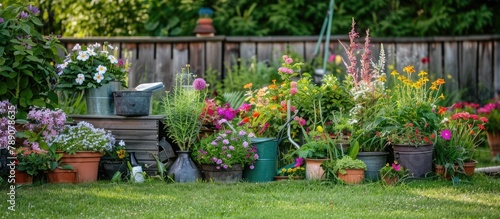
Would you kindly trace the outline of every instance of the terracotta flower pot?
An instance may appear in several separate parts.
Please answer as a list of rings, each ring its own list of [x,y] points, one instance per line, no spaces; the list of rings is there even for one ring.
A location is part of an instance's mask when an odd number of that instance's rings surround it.
[[[337,177],[341,180],[348,184],[361,184],[364,180],[364,172],[366,172],[362,169],[346,169],[346,174],[342,174],[339,172],[337,173]]]
[[[311,180],[320,180],[325,178],[324,174],[324,170],[322,169],[321,165],[323,162],[329,160],[327,159],[311,159],[307,158],[306,160],[305,158],[306,170],[306,179]]]
[[[15,180],[16,184],[30,184],[34,181],[33,180],[32,176],[27,173],[27,172],[15,170]]]
[[[468,176],[472,176],[474,174],[475,168],[477,162],[474,160],[472,161],[466,162],[465,161],[463,165],[465,174]]]
[[[490,149],[491,154],[493,158],[494,158],[499,155],[500,155],[500,134],[495,134],[487,132],[487,138]]]
[[[391,186],[396,184],[398,182],[399,178],[400,177],[383,177],[383,179],[385,183],[385,185],[391,185]]]
[[[92,182],[97,181],[98,171],[99,162],[102,155],[100,152],[80,151],[75,154],[71,155],[72,154],[63,153],[61,160],[62,164],[68,164],[74,167],[75,170],[77,170],[76,179],[76,183],[88,182]]]
[[[77,171],[75,170],[55,169],[53,171],[49,171],[47,174],[47,178],[49,183],[76,183],[76,177]]]

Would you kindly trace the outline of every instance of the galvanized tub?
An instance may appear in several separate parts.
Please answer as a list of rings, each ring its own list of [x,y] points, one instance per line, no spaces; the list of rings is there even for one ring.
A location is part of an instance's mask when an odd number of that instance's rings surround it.
[[[116,115],[125,116],[148,116],[150,112],[151,106],[151,101],[152,91],[135,91],[126,90],[120,91],[113,92],[114,98]]]

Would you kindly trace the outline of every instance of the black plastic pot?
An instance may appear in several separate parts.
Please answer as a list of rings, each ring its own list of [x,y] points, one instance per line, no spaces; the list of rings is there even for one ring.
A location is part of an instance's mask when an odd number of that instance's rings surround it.
[[[149,115],[150,110],[151,106],[151,101],[152,91],[113,91],[115,107],[116,115],[125,116],[145,116]]]

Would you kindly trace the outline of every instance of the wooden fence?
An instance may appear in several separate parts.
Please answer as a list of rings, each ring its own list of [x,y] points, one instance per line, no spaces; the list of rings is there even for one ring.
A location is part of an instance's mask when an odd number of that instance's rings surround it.
[[[62,38],[61,42],[70,50],[77,42],[82,45],[107,42],[118,47],[121,58],[131,53],[132,67],[130,71],[129,82],[131,88],[141,83],[162,81],[170,90],[175,74],[188,63],[191,71],[202,76],[210,69],[220,71],[220,77],[224,76],[226,66],[234,64],[234,58],[248,59],[254,57],[259,61],[279,62],[282,55],[292,51],[300,55],[307,61],[311,61],[318,38],[317,36],[295,37],[283,36],[275,37],[233,37],[218,36],[209,38],[185,37],[120,37]],[[445,78],[447,87],[452,93],[463,92],[466,100],[477,102],[492,98],[500,89],[500,35],[490,36],[404,38],[371,38],[373,59],[377,60],[382,43],[386,54],[386,66],[395,68],[400,71],[408,64],[414,65],[417,70],[427,70],[431,76]],[[345,53],[340,45],[339,40],[347,44],[349,40],[346,36],[332,36],[328,47],[331,53],[345,57]],[[420,62],[424,58],[428,58],[428,63]],[[364,42],[362,38],[358,42],[361,47]],[[324,39],[321,48],[324,48]]]

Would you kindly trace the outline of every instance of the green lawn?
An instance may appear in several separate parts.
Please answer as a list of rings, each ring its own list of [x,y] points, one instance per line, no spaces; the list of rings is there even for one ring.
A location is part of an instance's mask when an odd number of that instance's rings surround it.
[[[101,182],[73,185],[44,184],[20,187],[16,189],[16,212],[7,211],[8,204],[4,195],[8,192],[5,188],[1,190],[0,218],[497,218],[500,214],[500,179],[477,174],[473,178],[461,181],[455,186],[452,182],[439,179],[412,180],[394,187],[386,187],[379,183],[367,183],[357,186],[341,185],[333,183],[301,180],[297,181],[284,181],[265,183],[246,183],[222,184],[201,182],[197,183],[169,183],[158,181],[147,182],[142,184]]]

